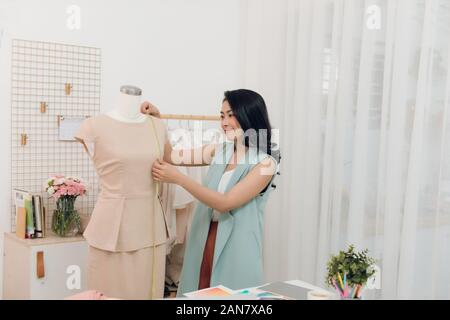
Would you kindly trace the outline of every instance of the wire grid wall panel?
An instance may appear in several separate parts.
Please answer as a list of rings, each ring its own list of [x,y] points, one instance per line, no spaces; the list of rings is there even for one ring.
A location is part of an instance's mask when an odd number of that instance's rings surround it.
[[[100,112],[101,78],[101,50],[97,48],[53,43],[12,39],[11,87],[11,231],[15,232],[15,204],[12,189],[17,188],[42,196],[46,212],[46,229],[50,229],[53,210],[56,206],[55,199],[50,199],[45,190],[45,181],[54,174],[78,177],[84,180],[88,188],[87,195],[77,198],[76,207],[80,213],[90,214],[94,207],[98,192],[98,178],[92,163],[80,143],[73,141],[59,141],[59,133],[58,116],[71,117],[85,117],[94,116]],[[41,113],[41,101],[47,104],[46,113]],[[66,82],[72,86],[70,94],[66,94]],[[22,133],[27,135],[26,145],[22,145]]]

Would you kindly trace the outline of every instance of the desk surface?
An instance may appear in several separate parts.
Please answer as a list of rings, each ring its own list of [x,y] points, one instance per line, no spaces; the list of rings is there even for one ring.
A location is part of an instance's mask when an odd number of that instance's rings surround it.
[[[327,290],[323,288],[316,286],[301,280],[291,280],[287,281],[282,281],[288,284],[308,289],[309,290],[320,291],[333,294],[333,295],[336,294],[332,291]],[[271,283],[267,283],[258,287],[257,287],[242,289],[243,290],[248,290],[251,294],[255,294],[256,295],[263,292],[265,292],[257,288],[262,287],[270,284]]]
[[[209,296],[204,293],[202,294],[197,294],[198,292],[202,292],[203,290],[193,292],[188,294],[190,296],[171,298],[167,299],[184,300],[217,300],[215,299],[224,300],[261,300],[261,294],[267,293],[267,291],[259,289],[260,288],[270,284],[274,284],[278,281],[271,283],[267,283],[257,287],[244,288],[237,290],[232,290],[226,287],[221,290],[231,291],[232,295],[219,296],[215,294]],[[287,281],[279,281],[290,285],[295,286],[309,290],[314,291],[318,291],[323,292],[330,295],[330,299],[334,300],[338,298],[334,291],[330,291],[325,289],[300,280],[291,280]],[[213,287],[221,289],[221,286]],[[204,289],[204,291],[208,291],[210,289]],[[279,296],[279,293],[274,295]]]
[[[5,232],[4,237],[18,242],[24,245],[29,246],[36,246],[53,244],[57,244],[75,242],[85,241],[82,235],[80,235],[73,237],[62,237],[58,236],[51,232],[47,232],[46,238],[24,239],[17,237],[15,233],[11,233]]]

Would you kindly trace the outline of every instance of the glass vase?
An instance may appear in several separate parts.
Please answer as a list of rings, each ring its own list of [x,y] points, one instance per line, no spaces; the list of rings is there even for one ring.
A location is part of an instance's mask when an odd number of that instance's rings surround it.
[[[77,211],[74,207],[76,196],[62,196],[57,200],[56,204],[56,208],[53,213],[52,224],[52,231],[59,236],[64,237],[69,237],[76,236],[80,232],[81,228],[81,222],[80,217]]]

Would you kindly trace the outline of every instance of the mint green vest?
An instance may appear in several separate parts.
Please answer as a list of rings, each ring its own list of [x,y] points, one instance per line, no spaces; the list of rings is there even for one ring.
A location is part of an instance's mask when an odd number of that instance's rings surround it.
[[[210,286],[223,285],[234,290],[261,285],[263,281],[263,265],[262,254],[264,209],[269,194],[272,189],[270,184],[265,192],[257,196],[241,207],[220,215],[215,246],[214,259]],[[198,290],[199,277],[204,248],[207,239],[209,228],[214,210],[199,202],[195,211],[187,242],[184,260],[178,292],[179,296],[187,292]],[[219,182],[231,158],[233,151],[233,143],[225,143],[224,148],[217,152],[212,162],[207,175],[204,181],[204,185],[213,190],[217,190]],[[245,158],[239,162],[228,183],[225,192],[229,190],[248,174],[253,167],[269,155],[260,152],[255,148],[249,148]]]

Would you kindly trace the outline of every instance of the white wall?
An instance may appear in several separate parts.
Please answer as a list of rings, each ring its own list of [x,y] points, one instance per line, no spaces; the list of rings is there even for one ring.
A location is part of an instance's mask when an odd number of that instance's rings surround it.
[[[0,145],[2,155],[0,159],[0,232],[9,231],[10,221],[10,154],[10,40],[14,38],[94,46],[102,48],[102,109],[106,109],[112,104],[120,86],[124,84],[134,84],[143,88],[143,96],[156,104],[164,113],[207,114],[218,114],[224,90],[240,87],[241,51],[240,25],[241,3],[237,0],[119,0],[97,0],[93,1],[81,0],[0,0],[0,35],[1,39],[0,58]],[[66,27],[67,7],[74,4],[81,8],[81,30],[70,30]],[[0,276],[2,274],[3,261],[0,253]],[[3,249],[3,236],[0,241],[1,253]]]

